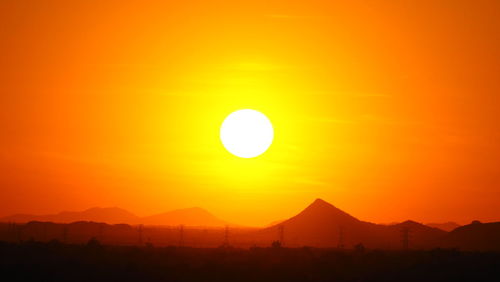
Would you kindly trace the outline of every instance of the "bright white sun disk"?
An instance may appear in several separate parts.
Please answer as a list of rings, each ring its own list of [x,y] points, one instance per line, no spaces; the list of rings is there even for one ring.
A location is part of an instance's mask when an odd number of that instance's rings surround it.
[[[268,149],[272,143],[274,136],[274,131],[271,122],[265,115],[258,111],[249,109],[234,111],[224,121],[220,129],[220,138],[225,148],[231,153],[239,157],[246,158],[252,158],[260,155]]]

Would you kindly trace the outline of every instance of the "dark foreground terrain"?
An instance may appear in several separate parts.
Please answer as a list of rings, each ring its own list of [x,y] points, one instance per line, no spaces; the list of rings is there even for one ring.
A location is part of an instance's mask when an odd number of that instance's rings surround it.
[[[253,248],[249,249],[215,248],[205,249],[201,248],[112,246],[102,246],[95,239],[86,244],[78,245],[66,245],[55,241],[44,243],[31,241],[20,243],[12,243],[0,242],[0,272],[3,281],[241,281],[438,281],[500,281],[500,253],[461,252],[456,250],[409,251],[345,250],[301,248]]]

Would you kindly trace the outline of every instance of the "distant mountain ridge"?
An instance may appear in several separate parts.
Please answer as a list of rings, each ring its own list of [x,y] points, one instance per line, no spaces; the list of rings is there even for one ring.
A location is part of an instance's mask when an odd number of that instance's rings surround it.
[[[103,222],[112,224],[123,223],[137,223],[139,219],[137,216],[123,209],[115,207],[103,208],[95,207],[80,212],[76,211],[64,211],[56,214],[42,215],[18,214],[1,218],[0,221],[7,222],[25,223],[31,221],[47,221],[61,223],[69,223],[79,221],[86,221]]]
[[[448,233],[446,237],[441,241],[441,246],[448,248],[457,248],[462,250],[477,251],[500,251],[500,222],[482,223],[478,221],[474,221],[470,224],[461,226]]]
[[[177,225],[184,224],[192,226],[223,226],[228,224],[227,222],[220,219],[216,217],[210,213],[208,211],[198,207],[181,209],[171,211],[142,218],[140,223],[151,225]]]
[[[321,247],[342,247],[351,248],[356,245],[361,244],[366,247],[372,248],[397,249],[402,247],[401,238],[403,229],[408,229],[412,231],[411,246],[414,248],[430,248],[436,246],[439,239],[444,236],[447,232],[412,221],[407,221],[402,223],[391,225],[381,225],[368,222],[362,221],[339,209],[327,202],[321,199],[316,199],[315,201],[298,214],[289,219],[260,231],[260,236],[275,236],[283,229],[284,245],[294,246],[305,245]]]
[[[476,221],[448,232],[410,220],[388,225],[376,224],[360,220],[323,200],[317,199],[296,215],[270,226],[258,229],[231,225],[231,243],[252,245],[268,246],[273,242],[279,241],[284,247],[299,247],[306,246],[328,248],[361,248],[393,250],[404,249],[420,250],[424,249],[447,248],[475,251],[500,251],[500,222],[484,223]],[[135,242],[144,242],[140,236],[142,227],[115,223],[141,224],[150,225],[147,238],[165,245],[180,244],[183,229],[179,225],[195,227],[186,229],[192,244],[207,244],[207,227],[220,227],[211,229],[212,246],[220,244],[225,232],[222,227],[229,224],[201,208],[193,208],[181,209],[145,217],[139,217],[121,208],[93,208],[80,212],[63,212],[51,215],[35,216],[22,214],[1,218],[0,222],[29,223],[19,229],[14,225],[4,223],[0,224],[0,233],[12,240],[20,240],[35,236],[46,240],[51,236],[61,238],[66,242],[67,236],[66,227],[70,232],[72,241],[82,242],[96,236],[118,243],[126,243],[122,239],[128,236],[128,244]],[[167,227],[158,229],[154,225]],[[104,222],[115,225],[107,226]],[[157,235],[154,230],[160,230]],[[20,238],[22,232],[24,237]],[[170,228],[175,225],[175,229]]]
[[[458,224],[454,222],[446,222],[444,223],[426,223],[425,225],[443,230],[449,232],[461,226],[461,225]]]
[[[56,214],[42,215],[20,214],[0,218],[0,222],[7,222],[26,223],[32,221],[63,223],[69,223],[81,221],[101,222],[111,224],[125,224],[172,225],[201,226],[223,226],[228,224],[207,211],[198,207],[174,210],[159,214],[144,217],[140,217],[126,210],[115,207],[102,208],[98,207],[94,207],[80,212],[74,211],[64,211]]]

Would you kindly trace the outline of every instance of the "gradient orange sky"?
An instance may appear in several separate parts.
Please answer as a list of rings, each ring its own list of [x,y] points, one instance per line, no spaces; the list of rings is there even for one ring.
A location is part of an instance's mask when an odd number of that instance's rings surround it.
[[[50,213],[66,210],[81,210],[94,206],[120,206],[141,216],[183,207],[200,206],[235,224],[262,225],[294,215],[316,198],[321,198],[361,219],[380,223],[412,219],[425,222],[453,220],[463,224],[473,220],[500,221],[500,1],[268,1],[27,1],[0,1],[0,215],[19,213]],[[275,140],[268,152],[254,159],[240,159],[226,152],[219,139],[219,128],[226,115],[243,108],[257,109],[269,117],[275,129]]]

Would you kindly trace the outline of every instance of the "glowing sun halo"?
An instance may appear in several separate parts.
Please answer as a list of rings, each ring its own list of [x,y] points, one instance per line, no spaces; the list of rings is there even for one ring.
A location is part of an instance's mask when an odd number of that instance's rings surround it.
[[[249,109],[245,109],[236,111],[227,116],[220,129],[220,138],[225,148],[234,155],[244,158],[252,158],[260,155],[268,149],[272,143],[274,136],[274,131],[271,122],[265,115],[258,111]]]

